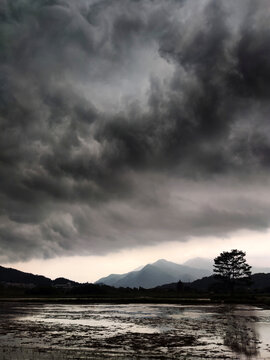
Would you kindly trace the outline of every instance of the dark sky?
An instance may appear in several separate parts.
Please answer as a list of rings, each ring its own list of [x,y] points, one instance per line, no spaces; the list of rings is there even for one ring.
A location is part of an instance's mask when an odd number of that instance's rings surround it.
[[[270,156],[270,49],[270,0],[152,0],[0,0],[0,261],[13,261],[69,255],[94,255],[172,240],[187,241],[193,236],[223,236],[242,229],[267,230],[270,219],[269,176]]]

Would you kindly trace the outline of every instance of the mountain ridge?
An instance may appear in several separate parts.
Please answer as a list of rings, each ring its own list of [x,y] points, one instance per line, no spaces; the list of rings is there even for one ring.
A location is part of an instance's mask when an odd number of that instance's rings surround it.
[[[111,274],[96,281],[95,284],[103,284],[116,287],[139,287],[150,288],[171,282],[180,281],[189,282],[210,274],[209,270],[205,269],[192,268],[192,267],[171,262],[164,259],[160,259],[155,262],[150,264],[146,264],[141,270],[133,271],[123,274]]]
[[[111,274],[101,278],[96,281],[95,284],[103,284],[116,287],[139,287],[150,288],[176,282],[180,280],[183,282],[188,283],[195,281],[210,275],[213,273],[213,267],[214,261],[207,258],[197,257],[188,260],[182,264],[178,264],[164,259],[160,259],[154,262],[141,267],[141,270],[135,270],[122,274]],[[261,273],[270,273],[270,268],[256,267],[252,267],[252,274]]]
[[[211,268],[205,269],[199,268],[198,266],[202,265],[202,261],[207,265],[208,260],[208,266],[211,261],[204,258],[193,258],[182,264],[177,264],[164,259],[160,259],[151,264],[147,264],[140,268],[123,274],[111,274],[96,281],[95,284],[104,284],[109,286],[113,286],[117,288],[122,287],[137,287],[152,288],[166,284],[172,283],[176,283],[180,280],[185,283],[195,282],[212,274]],[[16,269],[0,266],[0,283],[13,284],[31,284],[35,286],[59,286],[67,284],[71,284],[75,285],[80,283],[61,277],[53,280],[42,275],[37,275],[21,271]],[[265,268],[253,267],[252,270],[253,275],[262,274],[270,274],[270,268]],[[188,266],[185,264],[193,264],[195,267]],[[196,263],[196,259],[201,260]]]

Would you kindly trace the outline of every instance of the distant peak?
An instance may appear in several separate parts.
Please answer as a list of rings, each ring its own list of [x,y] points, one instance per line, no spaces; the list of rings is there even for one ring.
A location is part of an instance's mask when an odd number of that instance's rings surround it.
[[[155,262],[153,264],[167,263],[169,262],[165,259],[160,259]]]
[[[170,265],[174,264],[175,265],[179,265],[175,263],[167,260],[165,259],[160,259],[155,262],[151,264],[154,265]]]

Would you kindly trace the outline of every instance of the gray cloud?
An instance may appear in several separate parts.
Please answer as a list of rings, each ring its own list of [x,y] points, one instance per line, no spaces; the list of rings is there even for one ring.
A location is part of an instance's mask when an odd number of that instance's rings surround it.
[[[197,1],[154,1],[34,0],[1,0],[0,5],[0,197],[0,247],[2,261],[76,254],[100,254],[120,249],[170,240],[186,241],[191,236],[224,235],[243,228],[262,230],[269,226],[268,173],[270,160],[269,97],[269,83],[270,77],[269,54],[270,35],[268,23],[269,13],[267,1]]]

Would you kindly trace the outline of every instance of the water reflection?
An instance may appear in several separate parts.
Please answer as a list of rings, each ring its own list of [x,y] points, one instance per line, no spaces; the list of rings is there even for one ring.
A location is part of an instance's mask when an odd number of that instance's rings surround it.
[[[0,347],[0,360],[2,352],[15,348],[23,353],[25,348],[58,351],[74,351],[74,358],[81,359],[93,358],[93,354],[99,359],[116,357],[118,359],[134,358],[139,354],[141,359],[153,358],[172,359],[194,358],[199,359],[270,359],[270,311],[248,306],[238,306],[210,305],[206,306],[141,304],[117,305],[104,304],[100,305],[18,304],[0,304]],[[31,357],[13,354],[8,359],[26,358],[38,360],[44,360],[39,354]],[[64,354],[60,359],[72,359]],[[60,358],[56,356],[47,358]]]
[[[246,356],[246,358],[253,358],[259,356],[259,336],[258,332],[256,328],[258,319],[255,315],[255,313],[250,310],[248,316],[245,314],[240,315],[236,313],[234,308],[230,309],[226,315],[224,334],[224,345],[228,346],[232,351],[238,354],[242,354]]]

